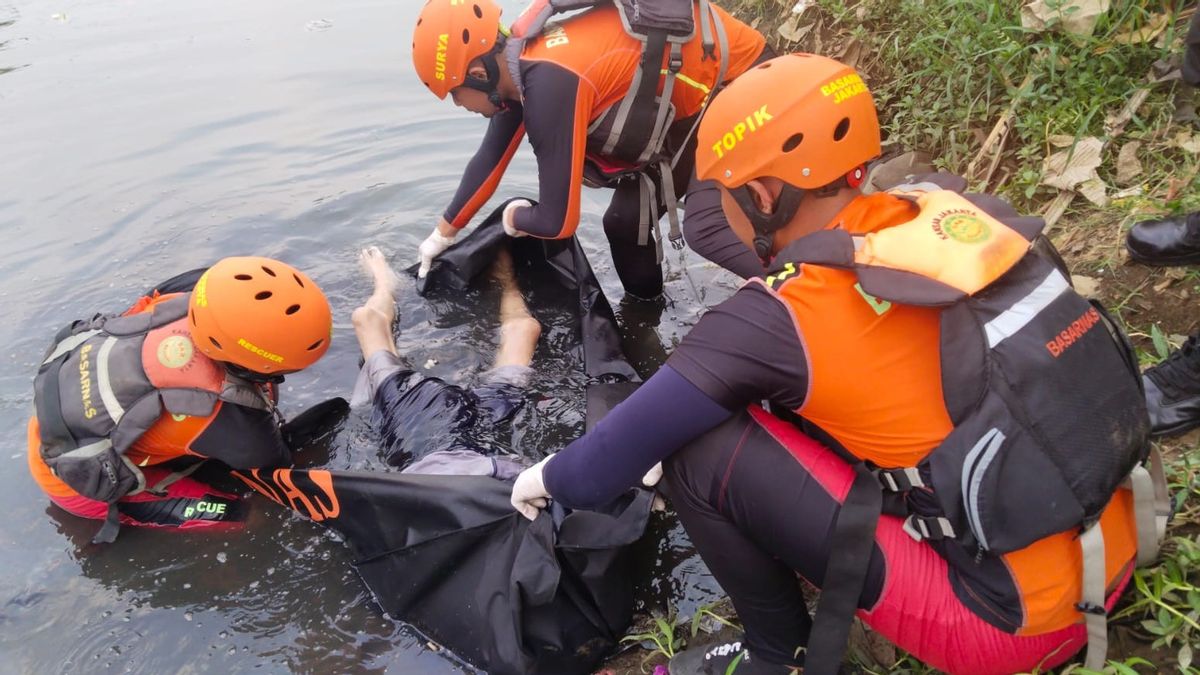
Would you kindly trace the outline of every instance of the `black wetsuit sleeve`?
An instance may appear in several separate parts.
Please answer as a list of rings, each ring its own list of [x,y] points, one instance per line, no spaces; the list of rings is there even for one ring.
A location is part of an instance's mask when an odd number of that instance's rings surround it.
[[[579,219],[583,164],[586,151],[588,116],[594,94],[590,84],[582,82],[578,76],[558,65],[547,62],[536,62],[523,68],[526,131],[536,157],[539,182],[538,206],[517,210],[514,219],[516,229],[539,238],[567,238],[575,232]]]
[[[248,469],[291,465],[291,454],[271,413],[222,401],[220,410],[209,425],[192,443],[189,449],[194,453],[207,458],[219,460],[233,469]]]
[[[448,223],[457,228],[463,228],[481,207],[494,193],[524,134],[523,107],[519,104],[510,102],[510,108],[493,116],[479,147],[465,169],[458,188],[443,216]]]
[[[794,410],[802,405],[806,397],[808,382],[807,356],[797,328],[786,306],[758,282],[749,282],[731,297],[705,314],[669,358],[667,363],[713,400],[732,411],[754,401],[769,400]]]

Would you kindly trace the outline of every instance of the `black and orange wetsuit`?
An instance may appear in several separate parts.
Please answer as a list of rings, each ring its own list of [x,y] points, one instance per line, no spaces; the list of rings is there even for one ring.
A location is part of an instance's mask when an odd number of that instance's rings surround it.
[[[578,226],[589,125],[627,94],[642,52],[640,43],[625,32],[615,7],[600,7],[563,21],[527,44],[520,60],[523,82],[522,101],[493,116],[480,147],[467,166],[458,189],[443,216],[455,228],[463,228],[495,190],[523,136],[527,134],[537,159],[539,179],[538,206],[516,211],[515,228],[539,238],[569,238]],[[606,234],[613,245],[615,261],[627,289],[639,295],[657,295],[653,281],[638,283],[636,268],[648,264],[658,269],[652,245],[648,255],[625,249],[636,246],[638,219],[637,180],[622,182],[604,220]],[[682,47],[683,64],[671,97],[676,109],[676,119],[668,133],[668,146],[682,142],[712,87],[720,69],[717,59],[704,60],[699,36]],[[762,54],[765,42],[759,33],[717,8],[728,38],[729,54],[717,55],[727,61],[726,82],[748,69]],[[688,185],[694,162],[693,152],[684,152],[674,173],[678,187]],[[632,196],[631,205],[621,202]]]
[[[796,647],[805,644],[811,622],[794,578],[796,571],[820,587],[829,555],[834,522],[854,476],[851,468],[830,446],[885,467],[913,466],[944,440],[953,428],[942,386],[938,309],[883,303],[859,291],[853,271],[800,264],[789,275],[747,282],[735,295],[706,313],[670,357],[667,364],[590,432],[554,457],[544,469],[548,493],[567,506],[587,507],[604,503],[639,478],[654,462],[666,459],[666,489],[690,536],[740,613],[752,652],[773,663],[792,663]],[[949,542],[914,541],[894,515],[880,519],[868,579],[859,601],[860,614],[872,627],[925,662],[949,672],[1006,673],[1059,664],[1084,645],[1086,632],[1076,605],[1081,597],[1082,549],[1075,532],[1056,533],[1012,554],[976,556]],[[1110,603],[1129,578],[1137,548],[1131,495],[1121,488],[1101,516]],[[886,193],[858,197],[837,214],[831,225],[857,235],[911,221],[920,210],[910,201]],[[809,435],[758,407],[761,400],[800,416]],[[1011,209],[994,198],[973,196],[976,205],[1004,221]]]

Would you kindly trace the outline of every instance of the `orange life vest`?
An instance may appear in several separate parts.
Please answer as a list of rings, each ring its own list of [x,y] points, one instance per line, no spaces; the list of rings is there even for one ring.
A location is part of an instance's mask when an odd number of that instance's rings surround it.
[[[181,407],[171,400],[160,406],[161,411],[122,453],[123,462],[138,474],[137,467],[156,465],[193,453],[189,447],[210,424],[226,401],[233,400],[256,407],[269,408],[269,396],[254,386],[230,381],[223,367],[194,348],[185,316],[147,330],[140,348],[139,364],[152,390],[194,392],[200,395]],[[98,347],[89,360],[87,353],[69,360],[78,374],[70,378],[78,392],[69,392],[70,400],[78,402],[82,417],[87,421],[109,414],[105,404],[129,403],[128,392],[123,388],[129,379],[115,372],[110,375],[107,360],[103,375],[99,367],[100,351]],[[36,415],[29,420],[27,428],[28,461],[32,477],[47,494],[57,497],[69,497],[81,494],[53,472],[44,456],[44,430]],[[184,293],[141,298],[123,317],[152,314],[164,306],[170,311],[186,301]],[[72,434],[81,435],[79,425],[71,423]],[[85,340],[73,350],[78,352],[89,343]],[[101,385],[100,377],[109,381]],[[135,491],[147,487],[142,483]],[[65,402],[68,395],[59,395]],[[68,412],[65,417],[76,417]]]
[[[762,283],[791,312],[809,360],[807,399],[795,412],[827,434],[847,452],[880,468],[914,467],[942,443],[954,428],[943,391],[941,365],[943,357],[940,342],[940,309],[894,303],[871,296],[863,290],[855,271],[810,264],[788,265]],[[1023,602],[1023,620],[1015,632],[1038,635],[1082,621],[1076,605],[1081,599],[1082,553],[1076,532],[1060,532],[1002,556]],[[829,227],[857,235],[876,233],[915,220],[921,211],[915,202],[887,193],[859,197],[846,206]],[[1105,542],[1105,580],[1111,585],[1131,566],[1138,548],[1130,492],[1122,489],[1115,495],[1098,520]]]

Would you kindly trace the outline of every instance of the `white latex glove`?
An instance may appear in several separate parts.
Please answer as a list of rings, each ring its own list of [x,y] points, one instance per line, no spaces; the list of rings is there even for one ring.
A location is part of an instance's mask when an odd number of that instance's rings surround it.
[[[442,235],[436,227],[431,233],[421,244],[418,249],[419,255],[419,259],[418,278],[424,278],[428,273],[434,259],[448,248],[454,243],[454,237],[447,237]]]
[[[544,485],[543,473],[545,465],[554,456],[551,455],[521,472],[514,483],[510,501],[514,508],[524,516],[531,521],[536,519],[540,509],[546,507],[550,496]]]
[[[532,203],[524,199],[515,199],[507,204],[504,209],[502,215],[502,224],[506,234],[512,237],[518,237],[527,236],[527,234],[516,229],[514,223],[515,211],[519,208],[527,208],[532,207]]]
[[[660,481],[663,475],[663,470],[662,463],[658,462],[646,472],[642,479],[643,486],[650,488],[654,488]],[[664,499],[656,492],[653,499],[652,506],[652,510],[657,511],[665,511],[666,507]]]
[[[646,472],[642,479],[642,483],[646,488],[651,488],[658,484],[663,475],[663,470],[662,463],[658,462]]]

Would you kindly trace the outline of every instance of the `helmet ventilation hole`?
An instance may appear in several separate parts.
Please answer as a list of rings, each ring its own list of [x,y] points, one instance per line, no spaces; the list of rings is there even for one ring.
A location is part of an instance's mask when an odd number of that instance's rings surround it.
[[[238,280],[252,280],[253,276],[246,274],[237,274],[234,278]]]
[[[269,268],[265,266],[262,266],[263,271],[267,273],[269,275],[273,277],[277,276],[275,272]]]
[[[218,349],[223,349],[222,345],[214,338],[210,336],[209,339],[212,344]]]
[[[294,304],[285,309],[285,314],[290,315],[294,314],[300,310],[300,304]]]
[[[796,149],[801,143],[804,137],[802,133],[796,133],[787,139],[782,146],[782,152],[790,152]]]
[[[312,351],[320,347],[323,343],[325,339],[319,339],[307,348],[307,351]]]
[[[269,299],[273,295],[271,291],[261,291],[254,296],[256,300],[264,300]]]
[[[304,284],[300,277],[296,274],[294,272],[293,277],[294,279],[299,286],[303,288]]]
[[[850,122],[849,118],[843,118],[838,124],[834,131],[833,137],[835,141],[841,141],[848,133],[850,126]]]
[[[470,33],[468,29],[463,29],[462,34],[462,40],[464,44],[470,44]]]
[[[764,70],[770,68],[772,64],[769,60],[757,66],[758,69],[762,69]]]
[[[483,17],[483,12],[479,5],[475,4],[473,8],[474,13],[477,18],[482,19]]]

